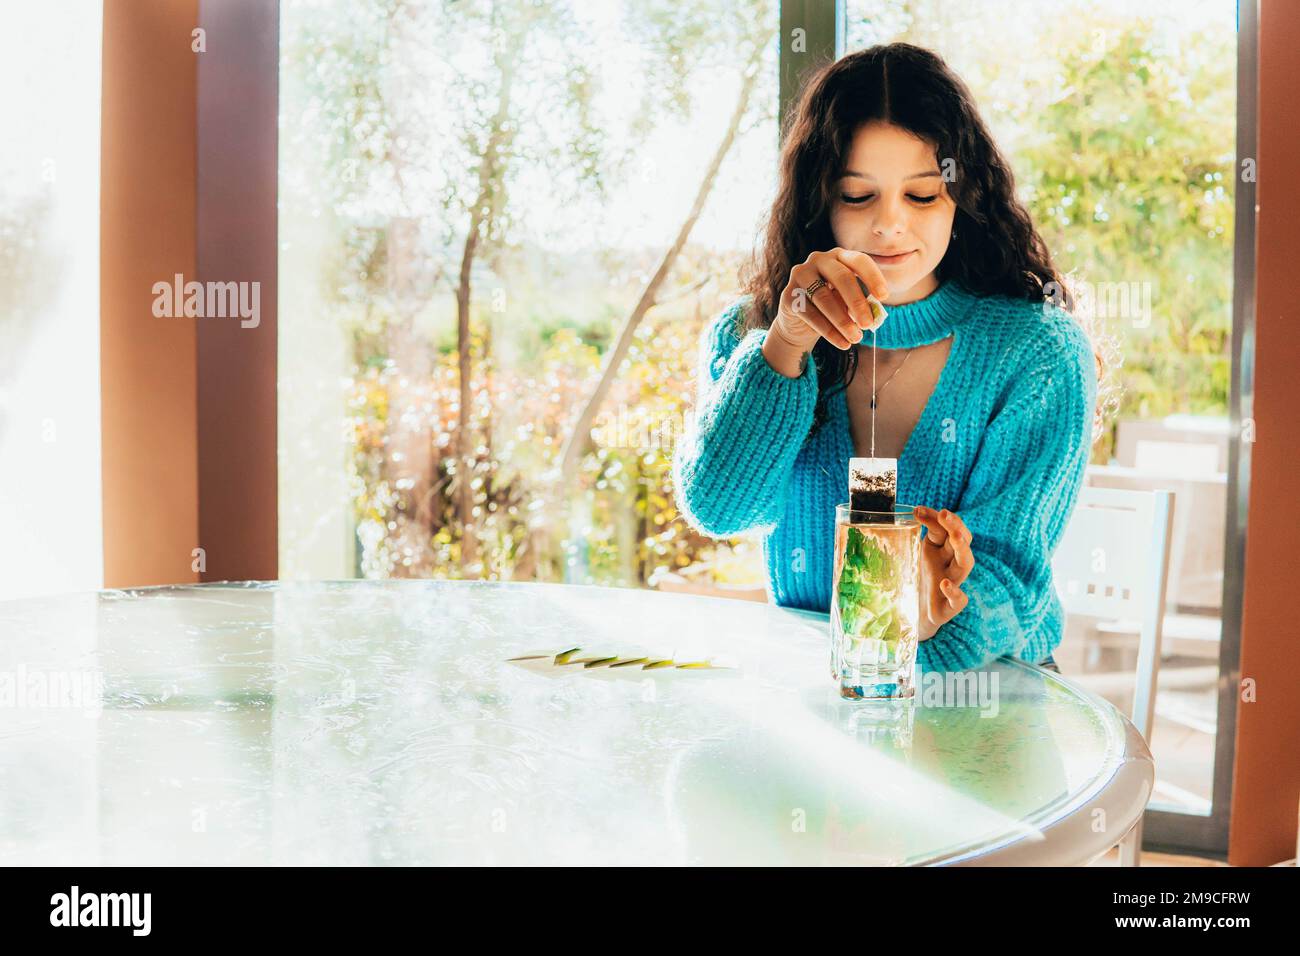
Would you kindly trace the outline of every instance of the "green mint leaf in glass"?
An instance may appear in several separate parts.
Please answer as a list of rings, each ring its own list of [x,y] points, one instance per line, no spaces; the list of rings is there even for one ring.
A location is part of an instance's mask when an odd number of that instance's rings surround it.
[[[877,640],[896,640],[901,633],[894,616],[890,596],[898,586],[899,571],[895,562],[875,538],[854,527],[849,527],[844,559],[836,590],[836,596],[841,624],[846,632],[856,637]]]

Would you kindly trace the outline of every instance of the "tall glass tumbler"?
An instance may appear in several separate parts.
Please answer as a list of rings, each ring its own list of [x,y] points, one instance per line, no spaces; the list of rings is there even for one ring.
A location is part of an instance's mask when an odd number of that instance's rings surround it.
[[[833,677],[839,681],[841,698],[856,700],[910,698],[914,696],[920,601],[920,570],[919,551],[923,526],[915,517],[913,507],[897,503],[892,511],[855,511],[846,503],[837,505],[835,515],[835,550],[831,597],[831,667]]]

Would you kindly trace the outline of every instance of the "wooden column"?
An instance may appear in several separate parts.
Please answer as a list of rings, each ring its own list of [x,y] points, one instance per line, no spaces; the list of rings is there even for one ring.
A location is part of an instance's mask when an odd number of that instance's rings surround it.
[[[1254,335],[1244,343],[1243,365],[1254,370],[1246,391],[1253,394],[1254,441],[1250,446],[1249,485],[1240,674],[1224,674],[1225,681],[1253,680],[1255,701],[1238,703],[1228,860],[1233,865],[1266,865],[1296,856],[1298,802],[1300,798],[1300,667],[1295,548],[1297,520],[1296,448],[1300,448],[1300,379],[1294,372],[1300,364],[1300,313],[1294,293],[1295,262],[1300,261],[1300,198],[1293,187],[1291,171],[1300,147],[1300,62],[1293,53],[1300,45],[1300,8],[1283,0],[1265,0],[1259,6],[1258,161]]]
[[[197,0],[140,3],[109,0],[104,4],[101,160],[100,282],[100,364],[102,412],[102,476],[105,585],[112,587],[195,581],[192,552],[199,544],[196,321],[153,316],[153,283],[196,274],[195,166],[196,162],[196,64],[189,36],[197,21]]]
[[[112,587],[277,577],[276,352],[278,5],[274,0],[106,0],[104,6],[103,101],[101,176],[101,389],[105,584]],[[155,282],[172,283],[178,274],[184,282],[223,283],[250,294],[256,282],[258,312],[255,326],[237,314],[185,316],[181,303],[172,303],[173,315],[155,316]],[[197,571],[195,549],[202,549],[203,569]]]
[[[258,323],[238,318],[207,318],[198,325],[199,533],[208,561],[202,580],[266,580],[278,578],[277,399],[276,305],[277,295],[278,4],[273,0],[200,0],[200,15],[208,49],[198,57],[197,268],[200,281],[257,284]]]

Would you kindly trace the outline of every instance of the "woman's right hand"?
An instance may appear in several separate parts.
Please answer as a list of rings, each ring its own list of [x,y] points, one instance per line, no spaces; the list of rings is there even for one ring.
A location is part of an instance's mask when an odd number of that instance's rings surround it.
[[[772,331],[791,348],[806,353],[823,337],[840,350],[847,350],[861,340],[862,332],[877,328],[882,320],[876,321],[858,279],[880,301],[889,296],[889,287],[876,263],[865,253],[837,247],[827,251],[815,251],[791,270],[790,279],[781,296],[778,314],[772,324]],[[827,283],[810,297],[804,290],[821,276]]]

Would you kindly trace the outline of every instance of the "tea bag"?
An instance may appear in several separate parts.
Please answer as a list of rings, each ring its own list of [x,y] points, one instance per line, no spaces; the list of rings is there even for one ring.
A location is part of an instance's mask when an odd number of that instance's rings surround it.
[[[868,294],[867,299],[873,318],[877,324],[881,323],[886,318],[888,314],[882,303],[873,295]]]
[[[861,278],[855,276],[861,290],[866,295],[867,301],[873,317],[877,325],[887,317],[888,313],[881,302],[871,293],[866,285]]]
[[[897,458],[858,458],[849,459],[849,484],[850,506],[852,510],[893,513],[895,507],[897,491]]]

